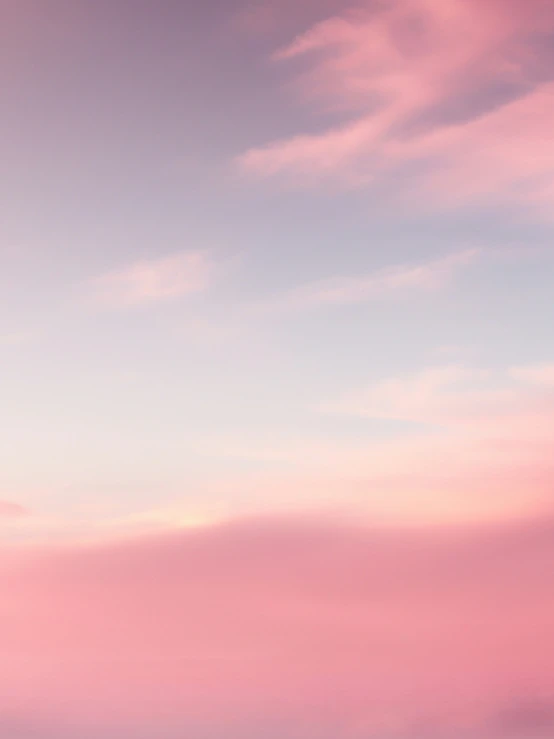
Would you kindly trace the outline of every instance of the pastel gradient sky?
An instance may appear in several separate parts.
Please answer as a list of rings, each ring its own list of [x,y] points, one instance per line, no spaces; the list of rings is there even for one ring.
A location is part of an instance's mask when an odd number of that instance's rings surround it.
[[[554,451],[554,2],[546,0],[0,0],[0,155],[2,163],[0,237],[0,736],[12,739],[398,739],[545,739],[554,733]]]

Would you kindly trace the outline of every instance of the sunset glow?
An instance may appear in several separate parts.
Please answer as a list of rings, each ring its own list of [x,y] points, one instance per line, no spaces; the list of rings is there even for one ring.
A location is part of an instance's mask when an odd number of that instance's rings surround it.
[[[554,338],[554,3],[550,0],[70,0],[0,0],[2,196],[0,359],[2,423],[0,485],[0,739],[550,739],[554,734]]]

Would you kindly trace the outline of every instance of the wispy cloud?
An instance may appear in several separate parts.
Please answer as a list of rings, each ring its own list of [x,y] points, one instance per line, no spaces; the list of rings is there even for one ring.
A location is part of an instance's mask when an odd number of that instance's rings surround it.
[[[204,251],[190,251],[148,260],[141,260],[92,280],[91,287],[95,303],[104,307],[119,308],[133,307],[143,304],[170,300],[204,291],[211,285],[215,265],[211,253]]]
[[[363,520],[432,525],[473,520],[507,520],[552,508],[552,482],[554,478],[551,437],[554,420],[554,399],[550,389],[514,378],[510,369],[489,369],[450,363],[378,379],[318,404],[310,404],[316,428],[323,418],[322,428],[330,421],[337,422],[334,434],[295,429],[249,432],[242,429],[195,439],[195,453],[226,461],[230,459],[256,462],[256,475],[233,474],[229,479],[208,483],[206,499],[237,500],[238,490],[246,511],[311,510],[353,513]],[[356,428],[356,435],[345,434],[343,429]],[[187,514],[187,502],[183,501],[183,512]]]
[[[307,57],[310,68],[298,81],[303,95],[313,102],[322,101],[342,112],[346,122],[321,134],[304,134],[248,151],[238,159],[241,169],[260,176],[285,175],[295,183],[317,184],[328,178],[351,185],[394,179],[396,191],[418,201],[453,204],[481,199],[524,203],[546,210],[554,199],[554,149],[549,132],[554,109],[554,86],[550,83],[552,60],[545,35],[554,31],[554,7],[539,0],[505,3],[494,0],[396,0],[378,5],[372,3],[317,24],[276,55],[278,61]]]
[[[482,389],[490,379],[491,373],[455,365],[432,367],[410,376],[393,377],[371,385],[368,388],[345,394],[337,403],[326,406],[326,410],[375,418],[384,418],[432,423],[449,422],[474,413],[477,407],[480,413],[490,413],[494,406],[504,407],[505,403],[514,396],[511,390],[492,388]]]
[[[405,263],[383,268],[367,274],[348,277],[338,277],[301,286],[273,300],[268,301],[268,308],[291,310],[330,305],[341,305],[402,296],[420,292],[432,291],[444,286],[453,279],[457,272],[469,266],[479,257],[479,249],[469,249],[420,263]]]
[[[521,367],[495,371],[453,364],[430,367],[415,373],[396,376],[372,384],[368,387],[345,394],[335,403],[325,406],[326,411],[377,418],[384,418],[432,423],[456,424],[461,423],[494,423],[510,414],[541,409],[542,389],[554,386],[554,366],[549,364]]]
[[[297,458],[310,459],[314,471],[324,463],[328,480],[337,479],[346,468],[350,477],[361,481],[359,504],[379,517],[403,517],[407,520],[436,520],[494,516],[499,518],[522,515],[525,510],[552,508],[551,490],[554,471],[551,450],[551,430],[554,419],[554,398],[546,383],[537,383],[533,371],[494,370],[451,364],[436,366],[375,381],[366,386],[342,393],[336,398],[319,406],[318,411],[326,414],[364,418],[375,423],[395,422],[391,436],[385,439],[320,450],[318,454],[299,448]]]
[[[545,363],[541,364],[512,368],[511,373],[512,377],[525,383],[550,388],[554,388],[554,363]]]
[[[399,263],[357,275],[343,275],[301,284],[257,301],[236,301],[225,306],[224,312],[215,316],[192,316],[181,325],[180,335],[204,343],[217,343],[233,341],[253,326],[268,319],[283,318],[303,312],[327,307],[331,308],[376,301],[409,299],[421,294],[432,293],[446,287],[462,272],[478,262],[483,251],[478,248],[469,248],[425,261]]]

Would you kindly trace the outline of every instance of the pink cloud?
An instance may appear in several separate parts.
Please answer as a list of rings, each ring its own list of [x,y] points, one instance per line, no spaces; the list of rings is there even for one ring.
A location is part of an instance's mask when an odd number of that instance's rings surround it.
[[[460,271],[466,269],[476,262],[480,254],[480,249],[467,249],[463,251],[451,253],[426,262],[399,264],[379,269],[365,274],[353,276],[339,276],[304,284],[287,292],[250,307],[250,312],[257,318],[275,313],[277,314],[325,306],[335,306],[406,297],[419,293],[431,292],[440,289],[452,281]]]
[[[430,367],[414,374],[392,377],[345,395],[334,405],[327,406],[330,411],[379,418],[400,419],[448,425],[473,425],[477,423],[480,428],[502,425],[507,418],[516,416],[520,419],[529,415],[548,413],[549,404],[544,401],[550,397],[543,392],[553,384],[553,366],[548,364],[518,367],[496,372],[454,364]]]
[[[304,286],[290,293],[283,298],[283,303],[290,307],[305,307],[329,304],[346,304],[404,294],[414,291],[427,291],[439,288],[452,279],[458,270],[465,268],[475,261],[479,253],[477,249],[469,249],[464,251],[450,254],[425,263],[417,264],[404,264],[382,269],[370,274],[361,276],[337,278]]]
[[[512,377],[525,383],[551,388],[554,388],[554,363],[546,363],[537,365],[517,367],[511,370]]]
[[[92,284],[95,300],[98,304],[110,307],[129,307],[154,302],[174,299],[182,296],[201,292],[208,288],[211,283],[214,269],[214,264],[210,254],[204,251],[192,251],[155,259],[138,261],[120,270],[115,271],[94,280]]]
[[[554,186],[554,150],[549,133],[554,103],[554,89],[548,80],[551,61],[541,45],[545,33],[554,31],[554,7],[538,0],[526,3],[501,3],[494,0],[396,0],[376,6],[373,2],[315,25],[276,56],[281,61],[305,56],[312,67],[299,80],[302,95],[315,103],[318,99],[343,112],[346,122],[322,134],[298,136],[246,152],[239,160],[240,168],[261,176],[287,175],[295,184],[312,184],[330,177],[351,186],[395,179],[398,189],[417,198],[422,184],[441,202],[464,202],[483,197],[497,201],[514,200],[543,208],[550,203]]]
[[[268,317],[326,306],[338,306],[378,300],[409,298],[417,294],[437,291],[451,283],[459,273],[475,264],[482,252],[478,247],[450,253],[427,261],[401,263],[354,276],[339,276],[302,284],[297,287],[257,302],[238,304],[232,312],[228,310],[224,320],[216,321],[204,318],[192,317],[183,324],[183,335],[203,342],[216,341],[231,341],[251,323]]]
[[[384,379],[346,393],[320,407],[321,412],[379,420],[398,421],[397,431],[386,440],[351,442],[343,448],[298,449],[298,459],[309,460],[313,471],[324,466],[328,481],[341,480],[345,498],[366,514],[382,520],[417,522],[506,519],[552,506],[552,476],[554,472],[551,450],[551,429],[554,416],[554,399],[547,384],[536,382],[535,368],[495,371],[455,365],[441,365],[414,373]]]
[[[8,519],[15,518],[19,518],[27,515],[28,511],[22,506],[16,503],[4,501],[0,501],[0,519],[6,518]]]
[[[473,421],[475,415],[488,418],[518,403],[517,391],[510,387],[499,387],[490,383],[492,373],[456,365],[445,365],[429,368],[410,376],[393,377],[347,395],[334,406],[330,406],[329,410],[377,418],[386,418],[434,423],[456,423],[464,419]]]
[[[413,142],[398,147],[397,155],[410,161],[428,159],[440,165],[423,174],[416,185],[421,188],[420,201],[430,196],[439,198],[443,204],[453,205],[459,202],[500,201],[518,203],[543,215],[550,216],[554,191],[554,149],[551,145],[549,121],[554,114],[554,84],[545,86],[477,120],[432,133]]]
[[[509,526],[405,531],[401,529],[380,530],[305,520],[262,521],[219,526],[173,536],[86,548],[10,552],[5,549],[0,569],[1,605],[0,714],[34,724],[35,737],[50,737],[51,725],[70,726],[74,733],[148,737],[190,735],[214,737],[264,735],[355,738],[367,736],[426,739],[430,735],[420,727],[434,727],[440,736],[490,736],[528,738],[526,731],[532,722],[547,736],[552,726],[538,709],[552,700],[554,654],[550,637],[554,610],[551,583],[551,562],[554,555],[551,519]]]
[[[190,448],[199,458],[218,459],[227,467],[230,460],[253,465],[248,473],[235,472],[206,479],[197,491],[189,491],[186,498],[163,510],[145,512],[136,523],[146,526],[181,526],[197,520],[219,520],[238,513],[259,513],[323,511],[333,514],[355,513],[361,520],[408,526],[511,520],[552,509],[554,399],[550,387],[534,378],[534,367],[496,370],[449,363],[426,367],[419,371],[378,379],[308,406],[307,410],[329,416],[320,420],[323,432],[274,428],[253,432],[243,428],[196,436]],[[342,430],[354,427],[361,433],[345,434]],[[327,430],[331,426],[339,430],[331,436]]]

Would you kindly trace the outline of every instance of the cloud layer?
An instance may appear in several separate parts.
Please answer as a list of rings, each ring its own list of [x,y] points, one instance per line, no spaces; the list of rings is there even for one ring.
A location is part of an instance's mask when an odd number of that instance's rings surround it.
[[[17,737],[51,737],[49,726],[69,726],[80,735],[178,737],[179,731],[206,737],[240,736],[333,737],[511,737],[547,736],[552,729],[551,708],[554,653],[550,636],[554,612],[550,569],[554,554],[554,526],[549,518],[507,527],[404,531],[400,529],[374,530],[339,524],[296,519],[234,523],[172,536],[88,548],[16,553],[4,549],[0,571],[1,603],[0,714],[16,717],[20,708],[36,723],[33,731],[20,727]]]

